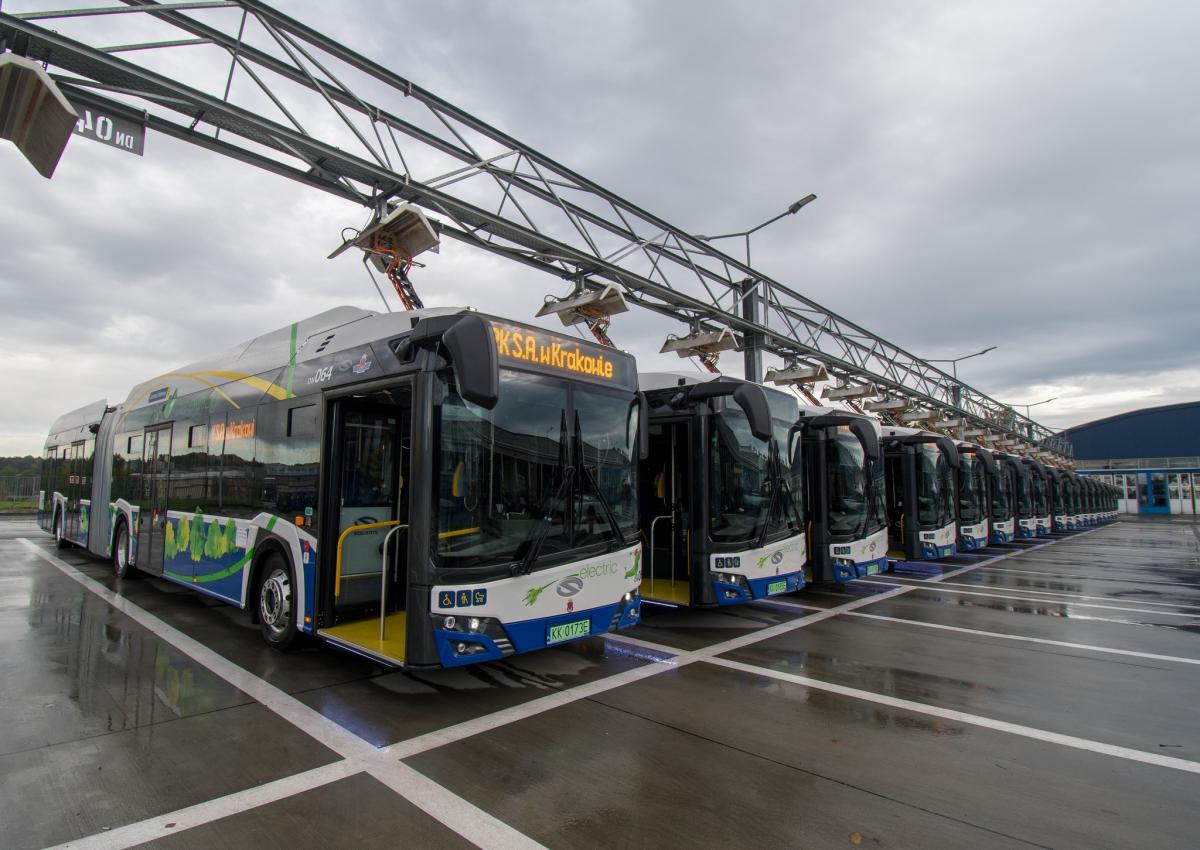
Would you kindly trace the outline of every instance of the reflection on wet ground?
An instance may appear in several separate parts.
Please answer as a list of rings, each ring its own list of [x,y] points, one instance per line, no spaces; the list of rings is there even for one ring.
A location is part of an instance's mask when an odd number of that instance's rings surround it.
[[[1200,761],[1200,730],[1193,721],[1200,691],[1200,602],[1200,544],[1189,523],[1125,521],[1078,536],[987,550],[832,588],[813,588],[768,602],[705,611],[648,605],[629,642],[597,638],[474,668],[401,673],[314,643],[286,656],[266,649],[243,613],[156,580],[116,582],[107,565],[70,549],[60,553],[30,522],[0,522],[0,774],[6,778],[0,809],[4,847],[38,847],[160,817],[168,823],[186,806],[283,782],[274,797],[212,813],[157,842],[177,847],[319,844],[458,846],[462,827],[438,818],[427,791],[405,798],[364,771],[312,786],[287,778],[339,761],[337,753],[31,552],[22,537],[377,748],[408,740],[404,762],[446,790],[469,812],[494,817],[547,846],[1029,846],[1190,846],[1200,777],[1185,768]],[[978,716],[1094,742],[1101,750],[1075,749],[946,717]],[[1160,765],[1109,754],[1100,745],[1170,757]],[[752,666],[733,670],[707,661],[708,653]],[[919,705],[965,712],[937,717]],[[297,824],[319,814],[315,831]]]

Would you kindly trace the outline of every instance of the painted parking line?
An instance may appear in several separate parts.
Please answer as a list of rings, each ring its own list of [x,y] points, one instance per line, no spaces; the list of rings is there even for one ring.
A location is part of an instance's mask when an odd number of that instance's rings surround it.
[[[951,594],[971,595],[1020,600],[1042,604],[1068,605],[1167,616],[1190,618],[1200,617],[1200,605],[1177,603],[1138,602],[1139,605],[1149,605],[1174,608],[1196,608],[1196,611],[1164,611],[1147,608],[1135,608],[1077,601],[1089,599],[1114,601],[1109,597],[1092,596],[986,585],[947,582],[938,583],[938,589]],[[933,581],[908,584],[901,579],[891,579],[872,583],[891,586],[928,587]],[[985,592],[977,589],[991,587],[996,592]],[[973,588],[976,590],[966,590],[962,588]]]
[[[70,841],[54,846],[48,850],[66,850],[70,848],[125,848],[158,839],[199,826],[329,784],[362,772],[362,767],[352,760],[342,760],[328,765],[295,774],[258,786],[201,803],[163,815],[113,829],[87,838]]]
[[[1102,575],[1093,575],[1073,573],[1064,573],[1002,567],[988,566],[986,570],[990,573],[994,572],[1018,575],[1043,576],[1067,580],[1083,580],[1110,583],[1173,587],[1191,589],[1196,589],[1196,585],[1183,582],[1155,581],[1144,579],[1131,579],[1113,578]]]
[[[1154,660],[1196,665],[1200,665],[1200,659],[1143,652],[1096,645],[1076,643],[1043,638],[982,630],[860,612],[845,612],[849,616],[896,623],[959,633],[1068,648]]]
[[[871,692],[723,658],[710,658],[707,663],[763,677],[784,681],[814,689],[911,712],[938,717],[951,721],[990,729],[1030,739],[1165,768],[1196,774],[1200,774],[1200,763],[1049,731],[941,707]]]
[[[614,633],[605,639],[656,653],[650,660],[654,663],[582,685],[377,749],[283,692],[200,644],[26,539],[18,538],[28,549],[160,637],[167,640],[322,743],[339,752],[322,736],[327,734],[354,754],[345,757],[352,772],[367,772],[480,847],[539,847],[536,842],[401,763],[402,759],[477,735],[651,676],[799,629],[885,599],[891,599],[920,588],[922,584],[896,585],[879,594],[863,597],[699,650],[687,652]],[[199,826],[206,811],[216,820],[223,809],[215,805],[207,811],[192,807],[69,843],[71,847],[124,848],[143,841],[140,829],[151,828],[161,836],[166,823]],[[223,798],[225,806],[243,804],[241,810],[264,804],[255,801],[254,788]],[[1022,549],[953,572],[957,575],[1030,550]],[[450,824],[442,818],[463,818]]]
[[[25,538],[17,538],[31,553],[47,562],[165,642],[170,644],[349,762],[351,772],[366,772],[467,840],[483,848],[541,848],[538,843],[406,765],[382,755],[379,750],[280,689],[234,663],[125,598]],[[116,829],[71,842],[72,847],[103,848],[127,847],[144,839],[128,842],[120,840],[121,831]],[[135,834],[142,824],[157,824],[159,837],[179,830],[165,830],[165,823],[175,822],[175,812],[124,827]],[[229,797],[230,805],[251,801],[244,809],[263,803],[253,803],[255,788]],[[223,809],[218,807],[208,810],[216,818]],[[192,827],[206,822],[193,818]]]

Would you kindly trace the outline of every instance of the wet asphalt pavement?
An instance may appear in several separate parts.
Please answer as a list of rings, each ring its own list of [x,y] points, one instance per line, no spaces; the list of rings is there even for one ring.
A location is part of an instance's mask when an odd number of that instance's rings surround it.
[[[596,638],[476,668],[404,674],[317,644],[286,655],[267,649],[243,613],[155,579],[116,581],[107,565],[76,550],[59,551],[29,520],[0,520],[0,847],[38,848],[76,840],[80,846],[258,847],[854,847],[1195,847],[1200,815],[1200,539],[1189,521],[1128,519],[1089,532],[888,573],[837,591],[819,588],[728,610],[692,611],[646,606],[644,623],[618,637]]]

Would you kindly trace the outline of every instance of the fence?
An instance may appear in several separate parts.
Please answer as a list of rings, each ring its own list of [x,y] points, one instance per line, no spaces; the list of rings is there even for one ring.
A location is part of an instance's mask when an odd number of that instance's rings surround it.
[[[0,501],[20,501],[25,500],[36,501],[39,487],[39,479],[37,475],[0,475]]]

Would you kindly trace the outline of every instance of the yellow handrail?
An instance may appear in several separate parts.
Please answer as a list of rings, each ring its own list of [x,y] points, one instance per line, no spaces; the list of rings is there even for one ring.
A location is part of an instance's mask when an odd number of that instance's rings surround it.
[[[340,596],[341,571],[343,547],[345,539],[352,533],[376,528],[389,527],[401,524],[401,520],[395,520],[357,525],[347,527],[339,536],[336,549],[335,572],[335,597]]]

